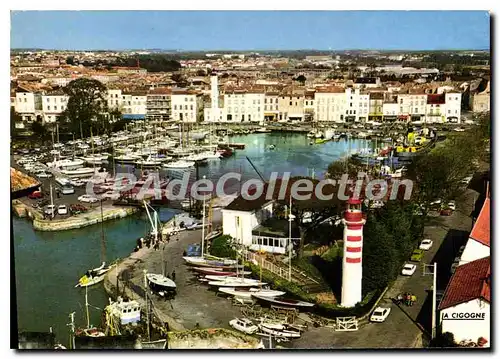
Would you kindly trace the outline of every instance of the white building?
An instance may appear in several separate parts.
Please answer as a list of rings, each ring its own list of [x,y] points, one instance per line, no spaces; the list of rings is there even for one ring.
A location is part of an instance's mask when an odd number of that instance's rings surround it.
[[[252,122],[262,124],[264,123],[264,102],[265,96],[264,92],[260,92],[248,90],[235,90],[224,95],[224,100],[226,116],[226,122]]]
[[[203,101],[201,96],[198,92],[187,90],[178,90],[172,92],[171,102],[172,108],[172,119],[176,121],[187,123],[193,123],[197,122],[198,117],[198,113],[203,107]]]
[[[21,89],[20,91],[16,92],[15,110],[21,117],[22,121],[33,121],[37,119],[42,119],[42,97],[41,93],[37,93],[24,90]]]
[[[66,109],[69,97],[61,91],[56,91],[42,96],[42,104],[43,118],[44,122],[51,123],[55,122],[60,114]]]
[[[458,343],[463,340],[470,340],[477,343],[481,337],[487,340],[485,347],[490,347],[491,338],[490,335],[490,315],[491,289],[490,278],[490,257],[486,257],[465,264],[457,268],[446,289],[438,308],[439,326],[441,333],[451,332],[454,336],[454,340]]]
[[[346,103],[346,94],[343,88],[337,87],[331,87],[329,88],[319,89],[314,93],[315,122],[345,122],[347,114],[345,113]]]
[[[147,95],[141,92],[133,92],[129,93],[122,93],[122,113],[125,115],[130,115],[139,116],[145,118],[146,113]]]
[[[396,121],[398,117],[400,107],[398,103],[390,102],[384,102],[382,112],[383,110],[384,121]]]
[[[125,98],[122,98],[122,90],[120,89],[108,89],[107,94],[108,107],[110,110],[113,109],[120,109],[121,111],[122,106],[122,102]]]
[[[397,99],[399,107],[399,116],[407,116],[409,120],[419,121],[425,119],[427,100],[427,95],[422,93],[423,94],[398,94]]]
[[[272,217],[274,200],[266,200],[265,193],[256,200],[245,200],[241,195],[232,201],[226,208],[222,209],[222,215],[223,233],[231,236],[239,243],[251,250],[258,251],[265,251],[271,253],[282,254],[287,253],[288,233],[279,234],[266,229],[261,226],[266,220]]]
[[[454,91],[450,91],[445,93],[446,98],[445,101],[445,109],[444,109],[446,121],[455,121],[460,123],[461,119],[461,111],[462,93]]]
[[[487,197],[471,232],[465,248],[460,259],[459,266],[486,257],[490,256],[490,198]]]

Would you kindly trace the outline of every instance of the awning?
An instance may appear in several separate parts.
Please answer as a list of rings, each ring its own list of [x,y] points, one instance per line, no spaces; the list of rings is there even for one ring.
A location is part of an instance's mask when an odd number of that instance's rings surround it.
[[[145,114],[122,114],[122,118],[124,119],[131,120],[144,120],[145,118]]]

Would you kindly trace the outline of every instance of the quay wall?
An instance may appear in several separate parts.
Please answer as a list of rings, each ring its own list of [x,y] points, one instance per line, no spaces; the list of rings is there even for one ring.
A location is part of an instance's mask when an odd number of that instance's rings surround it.
[[[103,221],[114,219],[123,218],[139,211],[139,209],[135,207],[114,207],[103,209],[102,219],[100,211],[97,211],[93,213],[87,213],[74,216],[64,219],[44,219],[37,215],[33,220],[33,226],[35,230],[42,231],[60,231],[80,228],[100,223]]]

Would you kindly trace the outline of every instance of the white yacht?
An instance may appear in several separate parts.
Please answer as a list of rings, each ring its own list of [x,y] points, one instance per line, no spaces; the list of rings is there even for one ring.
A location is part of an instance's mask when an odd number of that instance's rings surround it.
[[[161,166],[168,169],[181,169],[193,167],[195,164],[195,162],[193,161],[180,160],[176,161],[167,163],[165,163]]]
[[[47,163],[47,166],[51,168],[55,168],[63,170],[72,170],[77,169],[83,167],[84,163],[84,161],[80,159],[72,159],[74,160],[68,159],[62,159],[64,160],[60,160],[52,162]]]

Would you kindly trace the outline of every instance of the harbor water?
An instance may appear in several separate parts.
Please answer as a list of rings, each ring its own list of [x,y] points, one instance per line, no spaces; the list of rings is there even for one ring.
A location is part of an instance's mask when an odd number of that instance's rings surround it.
[[[18,326],[20,331],[48,331],[51,326],[60,342],[67,346],[69,335],[69,314],[74,311],[76,326],[86,325],[85,308],[85,289],[74,288],[79,278],[90,268],[98,267],[101,263],[101,225],[60,232],[35,232],[29,220],[13,218],[16,292]],[[266,180],[275,170],[280,175],[290,171],[292,176],[310,176],[314,173],[315,178],[323,178],[328,165],[332,162],[346,155],[348,151],[373,146],[372,141],[358,140],[342,140],[310,145],[311,139],[304,134],[278,134],[266,133],[230,137],[232,143],[245,143],[245,150],[237,150],[234,156],[216,162],[212,161],[207,166],[198,168],[198,176],[206,175],[208,179],[215,180],[225,173],[232,172],[241,173],[243,179],[260,178],[246,158],[248,157]],[[138,214],[122,219],[112,220],[103,224],[108,262],[128,256],[132,251],[138,238],[146,234],[150,229],[150,224],[145,214]],[[91,324],[99,326],[101,312],[108,300],[102,285],[88,288]],[[160,219],[165,222],[177,212],[164,207],[160,212]],[[194,169],[191,176],[196,176]]]

